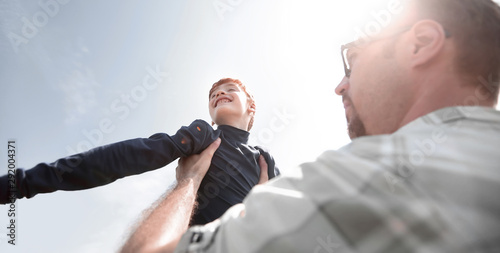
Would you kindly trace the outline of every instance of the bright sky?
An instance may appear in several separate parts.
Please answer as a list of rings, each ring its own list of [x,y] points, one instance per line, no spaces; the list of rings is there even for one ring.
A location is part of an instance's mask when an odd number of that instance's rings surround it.
[[[251,132],[251,144],[268,146],[283,173],[301,163],[313,160],[325,150],[339,148],[349,142],[341,99],[335,95],[334,88],[344,75],[339,47],[353,38],[370,11],[386,9],[372,1],[284,0],[136,1],[61,0],[58,4],[52,0],[40,1],[49,5],[17,0],[0,0],[0,116],[0,168],[5,168],[7,139],[17,139],[17,167],[29,168],[40,162],[52,162],[59,158],[93,147],[128,139],[149,136],[158,132],[173,134],[180,127],[200,118],[210,122],[207,105],[208,91],[212,83],[223,77],[239,78],[250,87],[256,98],[258,110],[254,127]],[[138,219],[140,213],[173,183],[176,161],[165,168],[120,180],[110,185],[85,191],[42,194],[28,200],[17,201],[18,221],[17,246],[7,245],[7,207],[0,205],[0,252],[114,252],[121,246],[130,226]]]

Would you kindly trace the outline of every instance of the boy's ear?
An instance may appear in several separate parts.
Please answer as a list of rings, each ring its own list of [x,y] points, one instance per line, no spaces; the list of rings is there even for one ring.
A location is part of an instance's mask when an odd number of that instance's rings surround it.
[[[256,110],[256,106],[255,102],[251,101],[248,109],[249,112],[255,114]]]

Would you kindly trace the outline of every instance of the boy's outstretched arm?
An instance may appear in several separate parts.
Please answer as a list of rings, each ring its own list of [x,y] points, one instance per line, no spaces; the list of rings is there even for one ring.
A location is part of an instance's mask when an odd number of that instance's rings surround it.
[[[127,176],[139,174],[160,168],[170,163],[180,157],[184,157],[195,153],[199,153],[218,137],[218,133],[214,131],[209,124],[201,120],[195,120],[191,125],[182,127],[173,137],[163,133],[156,134],[148,138],[140,138],[128,140],[94,148],[86,152],[75,154],[58,160],[52,163],[41,163],[28,170],[17,169],[16,174],[0,176],[0,204],[5,204],[24,197],[31,198],[40,193],[48,193],[60,190],[70,191],[88,189],[111,183],[116,180]]]
[[[187,157],[180,160],[176,172],[177,186],[169,193],[164,198],[159,204],[145,219],[122,247],[121,252],[173,252],[181,237],[187,229],[195,205],[197,192],[203,178],[208,170],[214,153],[220,144],[220,139],[219,138],[200,154]]]

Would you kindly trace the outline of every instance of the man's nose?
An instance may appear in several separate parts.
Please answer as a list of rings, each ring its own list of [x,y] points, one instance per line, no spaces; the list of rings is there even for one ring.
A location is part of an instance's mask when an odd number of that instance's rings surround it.
[[[340,96],[341,96],[346,92],[349,87],[350,83],[349,82],[349,78],[344,76],[344,77],[338,85],[335,90],[335,93]]]

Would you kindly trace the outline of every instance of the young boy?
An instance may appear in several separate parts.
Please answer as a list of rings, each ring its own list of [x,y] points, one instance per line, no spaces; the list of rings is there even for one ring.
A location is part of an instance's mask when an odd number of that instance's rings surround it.
[[[250,147],[247,143],[256,108],[253,97],[238,79],[224,78],[215,83],[209,93],[209,111],[213,122],[219,126],[217,130],[202,120],[196,120],[187,127],[182,127],[173,137],[161,132],[148,138],[138,138],[95,148],[86,152],[60,159],[51,164],[41,163],[29,170],[18,169],[15,175],[6,175],[0,178],[0,203],[4,204],[25,197],[30,198],[39,193],[47,193],[59,190],[82,190],[104,185],[126,176],[138,174],[163,167],[178,158],[200,153],[210,144],[220,137],[221,143],[212,160],[210,168],[201,185],[198,195],[199,206],[194,215],[192,224],[205,224],[218,218],[231,206],[241,202],[254,185],[259,181],[260,169],[258,161],[260,154],[264,157],[268,165],[269,178],[275,177],[279,172],[272,157],[265,151],[258,147]]]

